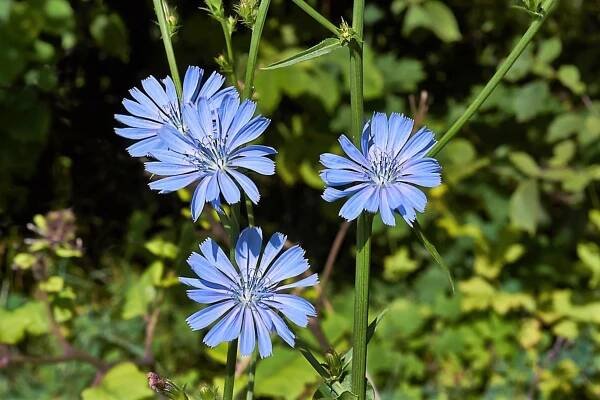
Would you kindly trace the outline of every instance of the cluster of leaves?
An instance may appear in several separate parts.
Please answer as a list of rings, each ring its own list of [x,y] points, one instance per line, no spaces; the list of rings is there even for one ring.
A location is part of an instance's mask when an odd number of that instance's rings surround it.
[[[389,230],[376,220],[373,254],[372,314],[388,309],[369,345],[368,376],[380,399],[485,398],[596,398],[600,396],[600,294],[600,197],[600,101],[600,82],[596,76],[599,34],[588,29],[597,23],[598,7],[591,2],[564,2],[464,132],[440,153],[445,185],[430,192],[431,203],[421,225],[455,275],[456,293],[450,293],[445,272],[438,268],[405,225]],[[203,398],[202,383],[222,386],[227,347],[204,348],[199,335],[188,330],[183,319],[194,310],[174,277],[187,274],[184,259],[201,239],[211,234],[225,240],[209,212],[194,226],[187,217],[189,193],[181,191],[179,200],[157,198],[140,206],[139,194],[102,187],[88,193],[81,211],[61,211],[35,217],[29,231],[15,225],[0,240],[2,267],[0,298],[0,367],[0,398],[144,399],[153,397],[144,373],[154,370],[185,386],[190,397]],[[509,7],[510,2],[417,0],[367,1],[366,20],[365,90],[366,108],[425,115],[424,122],[438,134],[464,110],[533,16]],[[0,85],[1,149],[0,190],[16,199],[40,193],[20,182],[31,177],[42,151],[55,151],[50,158],[70,162],[65,150],[47,143],[60,141],[62,130],[53,127],[61,114],[49,104],[69,88],[59,66],[86,39],[121,68],[129,59],[128,37],[138,26],[151,25],[145,17],[125,25],[122,18],[99,1],[81,17],[66,0],[41,0],[32,2],[10,1],[0,4]],[[254,91],[262,112],[274,120],[266,141],[280,150],[276,160],[280,182],[265,182],[258,218],[265,227],[283,219],[292,240],[302,241],[317,271],[322,265],[339,225],[336,206],[319,201],[318,154],[335,149],[336,136],[349,130],[347,49],[341,48],[316,59],[281,69],[258,71]],[[260,66],[265,67],[320,42],[327,34],[290,2],[273,0],[260,53]],[[255,393],[266,398],[297,399],[313,395],[324,381],[300,353],[278,344],[274,356],[258,363]],[[321,313],[321,330],[337,353],[348,356],[352,321],[352,247],[346,243],[336,263]],[[199,5],[178,8],[180,29],[174,37],[176,47],[206,51],[206,64],[223,48],[216,23],[196,9]],[[95,199],[100,189],[138,209],[132,212],[120,235],[108,241],[101,235],[105,204]],[[343,356],[324,356],[318,341],[308,331],[299,333],[306,347],[329,373],[325,386],[346,385]],[[322,1],[313,4],[333,19],[350,15],[349,5]],[[79,201],[55,191],[43,196],[44,204],[68,204]],[[107,77],[103,99],[108,103],[123,96]],[[240,28],[233,36],[236,54],[241,54],[248,31]],[[111,179],[118,182],[125,164],[105,165],[106,154],[97,154],[104,168],[117,172]],[[430,108],[423,113],[413,96],[426,89]],[[164,65],[158,40],[154,65]],[[514,2],[536,13],[536,2]],[[48,364],[50,356],[75,360]],[[91,117],[112,124],[110,114]],[[244,391],[245,376],[236,381],[236,389]],[[240,77],[244,57],[235,63]],[[112,133],[96,132],[101,142]],[[97,248],[100,239],[110,247]],[[148,26],[148,38],[157,27]]]

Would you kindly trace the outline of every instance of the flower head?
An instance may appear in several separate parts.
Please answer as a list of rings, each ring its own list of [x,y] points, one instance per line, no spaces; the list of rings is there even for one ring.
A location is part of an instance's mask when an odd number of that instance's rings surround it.
[[[293,348],[296,338],[284,321],[281,314],[297,325],[304,327],[308,324],[308,317],[316,316],[316,310],[309,302],[299,296],[283,293],[287,289],[313,286],[318,283],[318,276],[314,274],[293,283],[283,284],[285,280],[296,277],[308,270],[309,265],[304,256],[304,251],[297,245],[283,251],[286,236],[276,232],[269,240],[262,252],[262,232],[260,228],[250,227],[242,231],[237,242],[235,250],[235,267],[221,249],[210,237],[199,246],[202,254],[194,253],[189,257],[188,263],[199,279],[187,278],[180,278],[180,282],[195,288],[187,291],[188,297],[198,303],[211,305],[189,316],[187,322],[193,330],[203,329],[218,321],[208,332],[202,341],[209,346],[213,347],[224,341],[229,341],[239,338],[241,355],[251,355],[257,342],[260,355],[264,358],[270,355],[272,351],[270,333],[275,332]]]
[[[241,167],[265,175],[274,175],[274,162],[265,156],[277,153],[272,147],[260,145],[244,145],[257,138],[266,130],[271,121],[261,116],[252,117],[257,105],[248,99],[240,104],[237,96],[227,96],[217,110],[212,110],[207,99],[199,98],[197,106],[185,105],[183,111],[183,122],[188,128],[188,134],[183,134],[171,125],[165,125],[159,132],[158,136],[162,143],[163,149],[153,150],[150,155],[159,161],[146,162],[146,170],[150,173],[167,177],[149,183],[150,188],[165,193],[171,192],[197,182],[191,205],[192,216],[195,221],[199,217],[206,202],[210,202],[216,209],[220,210],[221,194],[229,205],[240,201],[241,194],[238,186],[245,192],[249,199],[256,204],[260,197],[257,187],[247,176],[237,170]]]
[[[416,211],[424,212],[427,201],[425,194],[415,186],[434,187],[441,184],[441,168],[437,160],[425,156],[436,143],[433,132],[423,127],[410,138],[414,120],[393,112],[389,118],[383,113],[375,113],[371,121],[365,125],[361,138],[361,151],[344,135],[340,136],[339,141],[343,150],[348,158],[328,153],[322,154],[320,160],[325,169],[321,171],[320,176],[327,186],[323,194],[325,200],[330,202],[346,197],[350,197],[340,210],[340,215],[349,221],[357,218],[364,209],[372,213],[380,212],[383,222],[388,225],[395,225],[394,211],[399,213],[411,227],[416,217]]]
[[[212,74],[202,83],[204,72],[202,68],[190,66],[187,70],[184,78],[182,99],[179,101],[172,78],[168,76],[162,80],[162,85],[153,75],[142,81],[143,91],[137,88],[133,88],[129,91],[133,99],[123,99],[123,105],[130,115],[116,114],[115,118],[127,127],[115,128],[115,132],[120,136],[138,141],[127,149],[132,156],[137,157],[145,156],[151,151],[160,147],[161,143],[157,136],[158,132],[164,125],[168,125],[184,133],[188,130],[182,118],[183,105],[196,105],[199,98],[206,98],[210,109],[217,109],[226,95],[237,95],[235,89],[231,87],[221,89],[225,81],[224,77],[216,72]]]

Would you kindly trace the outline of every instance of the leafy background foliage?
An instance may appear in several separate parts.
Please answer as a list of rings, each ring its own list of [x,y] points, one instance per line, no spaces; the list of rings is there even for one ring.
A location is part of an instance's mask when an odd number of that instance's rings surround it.
[[[0,246],[0,397],[10,399],[151,399],[144,374],[153,369],[194,390],[206,383],[221,384],[226,348],[206,349],[199,334],[190,332],[183,319],[195,309],[174,277],[188,274],[184,259],[204,236],[222,236],[210,212],[195,226],[187,216],[188,193],[163,197],[149,192],[141,163],[126,156],[124,142],[112,133],[113,116],[127,90],[147,75],[168,73],[149,2],[38,0],[0,2]],[[441,154],[445,185],[429,192],[430,206],[420,222],[454,273],[457,291],[451,295],[446,278],[404,224],[389,230],[376,220],[371,314],[389,308],[370,345],[368,371],[382,399],[580,399],[600,397],[600,194],[600,81],[598,77],[600,5],[592,1],[564,1],[477,116]],[[367,110],[415,112],[408,98],[426,90],[429,106],[424,122],[439,134],[459,115],[526,27],[530,17],[504,1],[469,0],[369,0],[366,13],[365,97]],[[345,48],[323,57],[280,70],[257,72],[256,97],[262,112],[274,120],[265,141],[278,148],[277,177],[260,181],[263,196],[256,218],[267,232],[281,230],[306,247],[314,269],[320,272],[340,224],[336,206],[319,200],[318,153],[335,150],[337,135],[350,129]],[[319,42],[327,33],[287,1],[273,0],[260,53],[263,67]],[[257,393],[266,398],[309,398],[320,381],[299,353],[278,344],[274,355],[258,365]],[[343,245],[326,290],[328,305],[321,310],[321,328],[334,348],[343,353],[349,346],[352,312],[353,249],[349,238]],[[216,69],[213,58],[224,48],[218,25],[199,10],[200,2],[189,1],[176,4],[181,27],[174,40],[180,66],[194,64]],[[324,0],[312,3],[334,22],[351,14],[347,3]],[[250,32],[240,24],[233,38],[237,55],[246,51]],[[317,350],[317,342],[307,329],[300,334]],[[58,362],[62,356],[78,361]]]

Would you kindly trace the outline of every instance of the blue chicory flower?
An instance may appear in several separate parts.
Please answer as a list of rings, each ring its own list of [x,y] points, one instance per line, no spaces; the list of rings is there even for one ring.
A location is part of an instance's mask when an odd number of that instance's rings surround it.
[[[198,181],[191,203],[191,212],[194,220],[198,219],[206,202],[210,202],[220,212],[221,194],[229,205],[240,201],[240,187],[255,205],[261,198],[258,189],[252,180],[237,170],[242,168],[266,175],[272,175],[275,171],[274,161],[266,157],[276,153],[274,148],[262,145],[245,145],[260,136],[268,127],[270,120],[261,116],[253,117],[257,104],[247,99],[240,104],[237,96],[227,96],[217,110],[211,110],[208,99],[200,98],[196,106],[185,105],[183,111],[183,120],[188,129],[188,134],[184,134],[168,124],[162,127],[158,135],[165,149],[153,150],[149,155],[158,160],[145,163],[147,172],[166,177],[149,183],[150,188],[165,193],[175,191]]]
[[[292,294],[284,293],[287,289],[313,286],[318,283],[318,275],[314,274],[293,283],[284,284],[285,280],[296,277],[310,268],[308,262],[304,257],[304,250],[297,245],[283,251],[287,236],[277,232],[270,238],[261,254],[262,244],[262,230],[256,227],[248,227],[241,232],[235,248],[235,268],[221,248],[210,237],[199,246],[202,254],[194,253],[188,258],[188,263],[198,278],[180,278],[181,282],[195,289],[187,290],[188,297],[196,302],[209,305],[190,316],[186,321],[193,330],[201,330],[216,322],[203,339],[206,345],[213,347],[223,342],[239,338],[240,353],[246,356],[252,353],[257,342],[261,358],[267,357],[272,354],[271,332],[275,332],[289,345],[293,347],[295,343],[295,336],[283,320],[282,315],[297,325],[304,328],[308,323],[308,317],[316,317],[316,310],[307,300]]]
[[[321,155],[320,162],[326,169],[321,171],[320,176],[327,186],[322,196],[326,201],[331,202],[345,197],[349,197],[338,214],[348,220],[354,220],[365,210],[373,213],[380,212],[383,222],[388,225],[395,226],[394,212],[399,213],[411,227],[415,220],[417,212],[424,212],[427,201],[425,194],[415,186],[434,187],[441,184],[441,168],[437,160],[426,156],[427,152],[436,144],[433,132],[426,128],[422,128],[411,137],[414,121],[403,115],[392,113],[388,119],[384,113],[375,113],[369,123],[365,124],[361,138],[361,151],[343,134],[339,139],[342,149],[348,158],[333,154],[327,153]]]
[[[116,120],[127,126],[125,127],[115,128],[115,133],[123,137],[138,141],[126,149],[134,157],[146,156],[150,151],[161,147],[161,143],[157,136],[158,131],[166,124],[171,126],[184,134],[187,130],[182,115],[183,105],[195,105],[200,97],[206,98],[210,108],[215,109],[219,107],[223,99],[229,95],[238,95],[234,87],[221,88],[226,80],[223,76],[214,72],[202,83],[204,72],[202,68],[191,66],[187,69],[184,79],[182,97],[179,101],[172,78],[168,76],[162,80],[162,85],[155,77],[151,76],[142,81],[142,87],[146,93],[137,88],[133,88],[129,91],[133,99],[123,99],[123,105],[130,115],[120,114],[115,115]]]

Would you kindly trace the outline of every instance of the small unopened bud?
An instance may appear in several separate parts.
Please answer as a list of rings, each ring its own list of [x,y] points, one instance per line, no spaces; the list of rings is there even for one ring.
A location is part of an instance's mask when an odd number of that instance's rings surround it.
[[[351,26],[349,26],[347,22],[346,22],[343,18],[339,28],[338,29],[338,36],[343,45],[348,45],[352,40],[355,36],[355,33]]]
[[[227,74],[231,73],[233,68],[231,63],[225,55],[221,54],[219,56],[214,59],[217,64],[219,67],[220,72],[224,73],[222,74]]]
[[[258,10],[259,0],[240,0],[238,4],[234,6],[235,11],[239,16],[243,24],[252,29],[255,23]]]
[[[189,398],[185,392],[185,390],[179,387],[173,382],[167,378],[163,378],[154,372],[149,372],[147,376],[148,382],[149,387],[155,392],[164,396],[172,400],[189,400]]]
[[[333,350],[325,355],[326,368],[330,375],[329,379],[334,381],[339,379],[343,372],[343,367],[341,358],[338,353]]]
[[[205,0],[206,7],[205,11],[206,9],[215,19],[220,20],[224,18],[224,9],[223,7],[222,0]]]
[[[171,36],[175,35],[179,27],[178,23],[178,19],[175,8],[170,8],[167,2],[163,0],[162,2],[163,10],[169,34]]]
[[[200,387],[199,392],[199,396],[200,400],[220,400],[220,396],[217,389],[213,386],[212,386],[204,384]]]

